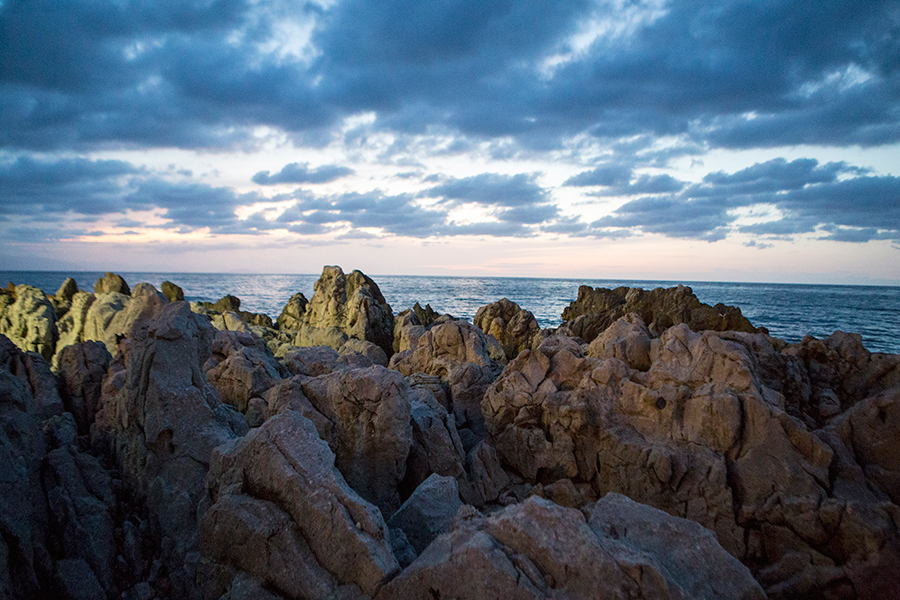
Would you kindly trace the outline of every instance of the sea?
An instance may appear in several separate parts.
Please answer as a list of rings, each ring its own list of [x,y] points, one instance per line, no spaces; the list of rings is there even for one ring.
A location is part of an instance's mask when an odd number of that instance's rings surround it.
[[[563,309],[576,299],[579,286],[611,288],[622,286],[650,289],[681,284],[691,287],[701,302],[712,305],[720,303],[737,306],[754,325],[766,327],[772,336],[794,343],[809,335],[822,338],[836,331],[859,333],[868,351],[900,354],[900,287],[882,286],[782,284],[753,283],[504,277],[368,275],[376,282],[395,314],[417,303],[471,321],[480,307],[505,297],[532,312],[543,328],[559,326]],[[301,292],[311,300],[318,274],[307,275],[119,272],[129,285],[148,282],[160,289],[162,282],[169,281],[181,286],[188,301],[215,301],[228,293],[239,298],[242,310],[264,313],[276,319],[292,294]],[[105,274],[95,272],[0,271],[0,282],[33,285],[52,295],[68,276],[75,279],[80,289],[92,291],[94,283]]]

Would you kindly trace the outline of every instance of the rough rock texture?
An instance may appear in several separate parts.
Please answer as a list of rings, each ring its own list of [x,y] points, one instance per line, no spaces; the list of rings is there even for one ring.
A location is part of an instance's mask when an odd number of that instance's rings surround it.
[[[477,436],[483,435],[484,427],[480,404],[485,391],[501,371],[505,362],[505,356],[495,339],[486,336],[480,329],[464,321],[447,320],[436,324],[421,336],[414,349],[401,352],[391,358],[390,367],[406,375],[417,373],[439,376],[447,388],[448,411],[456,417],[457,427],[469,429]]]
[[[531,312],[523,309],[517,304],[504,298],[496,302],[479,308],[475,316],[473,323],[486,334],[491,335],[498,340],[509,360],[513,359],[523,350],[531,347],[534,339],[540,330],[539,324]]]
[[[66,411],[72,414],[79,434],[88,435],[95,416],[102,390],[102,384],[112,359],[110,354],[101,342],[90,341],[63,347],[56,356],[57,362],[56,368],[59,373],[59,386],[61,398]]]
[[[458,510],[462,505],[459,496],[459,488],[456,478],[433,474],[423,482],[389,520],[388,525],[391,529],[398,528],[402,530],[406,538],[417,553],[421,553],[437,536],[448,530]]]
[[[377,595],[377,600],[408,598],[455,598],[461,600],[477,600],[493,598],[531,599],[564,598],[658,598],[761,599],[766,597],[745,567],[724,551],[708,530],[636,504],[627,514],[607,519],[602,505],[599,509],[600,516],[588,523],[579,511],[560,507],[544,499],[532,498],[486,518],[463,507],[452,531],[437,538],[416,560]],[[695,561],[686,572],[671,572],[691,560]],[[665,535],[665,545],[651,538],[653,533]]]
[[[129,296],[118,292],[98,293],[86,313],[81,333],[74,337],[79,341],[102,341],[106,346],[108,351],[115,357],[119,351],[118,346],[120,340],[130,336],[135,323],[145,315],[153,314],[163,305],[168,303],[168,299],[149,284],[142,283],[136,285]]]
[[[629,313],[636,313],[648,327],[653,336],[657,337],[669,327],[683,323],[696,332],[705,330],[755,332],[759,331],[741,314],[740,308],[718,304],[713,307],[700,302],[689,287],[680,285],[672,288],[658,288],[648,291],[638,288],[621,287],[614,289],[579,287],[577,299],[564,309],[562,315],[563,325],[575,335],[589,342],[619,318]]]
[[[207,484],[209,508],[202,515],[200,523],[201,548],[204,556],[201,567],[206,576],[200,580],[206,598],[215,598],[231,589],[238,573],[248,574],[272,590],[291,598],[359,598],[363,594],[374,595],[384,581],[396,573],[399,566],[391,550],[387,527],[378,509],[358,496],[347,484],[334,465],[335,457],[312,423],[298,412],[289,410],[274,417],[239,441],[215,450]]]
[[[22,350],[37,352],[50,361],[55,350],[58,337],[57,319],[54,306],[42,291],[32,286],[18,285],[12,290],[3,290],[0,294],[0,333],[8,338]]]
[[[349,337],[373,342],[381,348],[387,357],[392,354],[393,328],[393,314],[375,282],[357,269],[346,276],[338,266],[326,266],[314,286],[315,292],[302,316],[301,323],[301,331],[309,329],[336,329]],[[328,345],[335,347],[331,344],[295,343],[299,345]],[[310,333],[306,333],[307,342],[315,337]],[[304,341],[303,336],[298,336],[298,341]]]
[[[58,361],[58,356],[62,349],[70,345],[79,343],[84,341],[84,332],[89,310],[96,298],[95,294],[87,292],[79,291],[72,296],[69,307],[65,314],[58,320],[57,325],[59,336],[56,346],[56,352],[52,361],[55,367]]]
[[[633,313],[629,313],[613,323],[604,331],[595,337],[590,344],[586,354],[593,358],[616,358],[626,363],[630,368],[645,371],[649,369],[651,364],[650,354],[651,346],[651,338],[649,330],[639,316]]]
[[[179,286],[169,281],[164,281],[161,285],[161,290],[162,292],[170,302],[183,301],[185,300],[183,289]]]
[[[812,429],[822,416],[820,406],[853,402],[847,392],[879,395],[858,405],[844,418],[874,428],[892,417],[896,394],[883,389],[896,387],[900,358],[867,354],[857,339],[839,333],[824,341],[810,340],[788,349],[762,334],[693,332],[684,324],[671,328],[652,344],[649,371],[638,371],[616,358],[588,358],[573,338],[549,337],[537,350],[520,353],[488,391],[482,404],[488,431],[502,462],[534,485],[570,479],[577,485],[589,483],[595,493],[618,492],[713,529],[722,545],[755,571],[772,597],[817,597],[824,593],[840,597],[873,597],[900,583],[900,537],[897,530],[897,505],[890,502],[891,470],[897,467],[876,442],[864,442],[854,454],[842,440],[853,427],[837,423],[825,429]],[[854,377],[838,378],[851,364],[857,373]]]
[[[67,278],[60,286],[55,294],[48,298],[55,308],[57,320],[62,319],[71,307],[72,300],[74,296],[78,291],[77,282],[71,278]]]
[[[335,456],[335,464],[352,488],[365,499],[375,504],[388,516],[401,506],[397,489],[404,476],[412,438],[410,418],[410,387],[404,378],[398,373],[379,366],[369,368],[340,371],[307,380],[303,384],[303,392],[313,406],[333,424],[332,434],[327,440]]]
[[[105,446],[116,461],[126,483],[136,498],[144,504],[160,532],[163,551],[162,559],[168,570],[172,591],[177,597],[196,598],[195,571],[197,544],[197,504],[202,494],[211,452],[217,446],[247,431],[242,418],[222,404],[203,375],[202,366],[209,357],[214,330],[206,321],[192,313],[187,303],[169,303],[165,301],[146,311],[133,324],[131,337],[109,373],[93,430],[95,446]]]
[[[119,293],[127,296],[132,293],[128,285],[122,277],[111,272],[107,272],[104,277],[98,279],[94,286],[94,294],[115,293]]]
[[[278,362],[263,341],[252,333],[228,331],[218,331],[212,342],[212,354],[203,366],[209,382],[218,392],[220,401],[232,406],[241,413],[247,413],[252,398],[262,398],[263,393],[289,374],[287,369]]]
[[[281,313],[276,320],[276,327],[281,330],[296,330],[301,327],[303,314],[305,313],[308,302],[304,294],[298,293],[291,296]]]
[[[395,353],[414,348],[420,338],[424,333],[426,329],[421,324],[418,317],[412,309],[407,309],[395,316],[394,323],[392,348]]]
[[[338,350],[338,354],[343,357],[349,357],[358,356],[363,359],[360,367],[376,364],[387,368],[388,362],[387,356],[381,348],[372,342],[351,338],[346,341]]]
[[[236,322],[229,324],[229,317],[235,321],[240,321],[245,325],[273,328],[274,324],[272,320],[268,315],[240,310],[241,299],[229,294],[215,302],[203,302],[191,303],[197,306],[192,308],[195,312],[209,316],[212,320],[214,325],[219,329],[232,331],[241,329],[241,325]],[[221,321],[216,318],[221,317]]]

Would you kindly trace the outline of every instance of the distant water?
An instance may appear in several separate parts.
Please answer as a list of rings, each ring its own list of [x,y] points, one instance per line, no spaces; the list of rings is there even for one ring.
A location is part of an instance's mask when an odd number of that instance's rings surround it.
[[[576,298],[579,285],[610,288],[625,286],[649,289],[683,284],[690,286],[701,301],[713,305],[719,302],[739,307],[753,325],[767,327],[772,335],[795,343],[808,334],[821,338],[838,330],[862,334],[864,344],[869,351],[900,353],[900,287],[693,282],[620,280],[581,280],[534,278],[446,277],[371,275],[395,313],[410,307],[416,302],[431,305],[438,313],[449,313],[471,321],[478,308],[505,297],[533,313],[543,328],[560,325],[562,310]],[[184,289],[186,299],[192,301],[214,301],[229,293],[240,298],[242,310],[266,313],[274,319],[293,293],[302,292],[310,300],[318,275],[258,275],[179,273],[120,273],[130,285],[146,281],[160,289],[162,281],[171,281]],[[0,271],[0,286],[8,281],[33,285],[53,295],[66,277],[74,277],[80,289],[91,290],[102,272],[22,272]]]

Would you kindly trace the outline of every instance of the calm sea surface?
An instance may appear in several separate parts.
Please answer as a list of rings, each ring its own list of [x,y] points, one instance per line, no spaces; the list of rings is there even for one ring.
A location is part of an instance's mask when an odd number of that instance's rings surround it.
[[[618,280],[580,280],[533,278],[390,276],[371,275],[396,314],[417,302],[431,305],[436,311],[471,320],[479,307],[506,297],[533,313],[543,328],[558,326],[563,308],[576,298],[579,285],[610,288],[625,286],[648,289],[673,286],[679,283],[690,286],[701,301],[713,305],[719,302],[737,306],[754,325],[767,327],[773,336],[795,343],[808,334],[823,338],[837,330],[860,333],[869,351],[900,353],[900,288],[883,286],[851,286]],[[120,273],[130,285],[145,282],[160,288],[163,281],[169,280],[183,288],[187,301],[214,301],[229,293],[240,298],[242,310],[266,313],[274,319],[292,294],[302,291],[309,300],[318,275],[262,275],[175,273]],[[52,295],[67,277],[74,277],[80,289],[91,290],[102,272],[22,272],[0,271],[0,283],[31,284]]]

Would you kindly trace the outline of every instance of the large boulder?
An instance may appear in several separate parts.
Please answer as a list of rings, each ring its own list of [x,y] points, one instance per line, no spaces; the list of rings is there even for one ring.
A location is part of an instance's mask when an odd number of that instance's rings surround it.
[[[195,576],[196,554],[198,547],[197,506],[202,496],[212,449],[247,431],[243,418],[220,402],[214,389],[204,377],[202,366],[210,356],[214,330],[207,321],[191,312],[187,303],[169,303],[163,298],[162,302],[145,309],[132,324],[130,338],[110,369],[92,431],[94,447],[103,448],[113,457],[131,494],[145,506],[161,537],[162,560],[168,570],[172,593],[179,597],[196,597]]]
[[[55,309],[58,320],[63,318],[70,308],[74,296],[78,291],[77,282],[71,278],[67,278],[60,286],[55,294],[48,297]]]
[[[407,381],[397,372],[378,366],[368,368],[339,371],[306,380],[302,385],[304,393],[312,405],[335,426],[327,441],[335,455],[335,464],[352,488],[368,501],[378,506],[387,517],[401,505],[398,487],[404,476],[412,439],[410,404],[411,391]]]
[[[131,290],[125,280],[121,276],[107,271],[104,276],[98,279],[94,286],[94,294],[115,293],[119,293],[127,296],[131,294]]]
[[[58,333],[56,312],[52,303],[42,291],[35,287],[27,285],[19,285],[10,290],[1,290],[0,295],[0,334],[4,335],[23,350],[37,352],[49,361],[52,357],[56,348]]]
[[[185,300],[184,292],[181,287],[169,281],[164,281],[161,285],[161,290],[162,292],[170,302],[183,301]]]
[[[416,488],[414,492],[388,521],[388,527],[401,529],[416,553],[421,553],[439,535],[448,530],[457,512],[462,505],[459,496],[459,488],[456,478],[433,474]]]
[[[699,526],[645,507],[614,498],[600,502],[589,523],[580,511],[564,508],[534,496],[520,504],[509,507],[486,518],[466,508],[460,511],[453,529],[437,538],[410,566],[379,593],[376,600],[408,598],[455,598],[461,600],[571,598],[654,598],[762,599],[766,597],[747,569],[717,544],[713,535]],[[609,510],[610,504],[627,509],[621,515]]]
[[[56,356],[60,392],[65,409],[73,415],[79,434],[88,435],[96,414],[102,391],[102,384],[112,359],[104,344],[96,341],[89,341],[63,347]]]
[[[640,288],[619,287],[614,289],[579,287],[577,299],[564,309],[562,314],[563,326],[588,343],[615,321],[629,313],[636,313],[656,338],[669,327],[683,323],[695,331],[705,330],[755,332],[759,331],[741,314],[740,308],[718,304],[713,307],[700,302],[689,287],[680,285],[672,288],[658,288],[647,291]]]
[[[301,318],[301,332],[306,329],[321,330],[336,330],[351,338],[370,341],[381,347],[387,356],[392,355],[393,327],[393,314],[376,283],[357,269],[346,276],[339,266],[326,266],[314,286],[315,292]],[[308,332],[305,338],[299,335],[298,340],[311,339],[315,336]],[[319,344],[299,343],[295,345],[317,345]]]
[[[69,307],[64,316],[60,318],[57,324],[59,335],[56,347],[56,353],[53,358],[53,366],[57,365],[60,353],[64,347],[85,341],[84,336],[85,324],[88,318],[89,311],[96,298],[95,294],[89,292],[77,291],[72,297],[69,303]]]
[[[762,334],[705,331],[697,334],[683,324],[671,328],[652,343],[649,370],[638,371],[607,351],[588,357],[575,339],[557,336],[546,339],[537,350],[522,352],[489,389],[482,404],[489,435],[504,465],[534,485],[569,479],[577,486],[589,484],[596,495],[618,492],[714,530],[722,546],[753,568],[773,597],[809,597],[855,589],[858,597],[876,595],[898,583],[892,565],[900,564],[900,536],[892,516],[899,510],[890,500],[895,463],[878,442],[865,442],[855,454],[846,447],[860,444],[849,432],[855,424],[889,438],[891,434],[877,425],[892,418],[896,394],[877,392],[893,382],[897,361],[873,359],[853,388],[881,395],[862,403],[833,430],[810,429],[801,417],[808,408],[817,406],[810,391],[829,378],[804,366],[793,352]]]
[[[218,392],[220,400],[242,413],[247,413],[251,400],[262,397],[265,391],[290,374],[276,359],[262,340],[251,333],[226,331],[217,331],[212,343],[212,355],[204,365],[205,373],[209,381]]]
[[[363,594],[372,595],[400,569],[391,549],[388,529],[379,510],[354,492],[335,467],[335,456],[320,437],[313,423],[298,412],[288,410],[268,420],[240,441],[215,449],[208,484],[208,500],[200,521],[202,589],[206,598],[218,598],[248,575],[269,589],[290,598],[360,598]]]
[[[420,337],[414,348],[398,353],[391,358],[390,367],[408,376],[417,373],[438,376],[447,388],[448,410],[454,414],[459,429],[468,429],[477,436],[483,435],[484,425],[480,405],[485,391],[501,371],[506,360],[502,349],[493,337],[487,337],[480,329],[464,321],[447,319],[436,323]]]
[[[531,347],[534,339],[540,331],[540,327],[534,315],[529,311],[523,309],[517,304],[505,298],[498,301],[479,308],[472,322],[487,335],[491,335],[498,340],[509,360],[513,359],[523,350]]]
[[[118,345],[120,340],[130,337],[135,323],[139,320],[155,313],[162,306],[170,301],[150,284],[142,283],[136,285],[129,295],[114,291],[97,293],[86,312],[81,333],[76,335],[71,329],[72,340],[81,341],[102,341],[106,346],[108,351],[115,357],[119,351]]]

